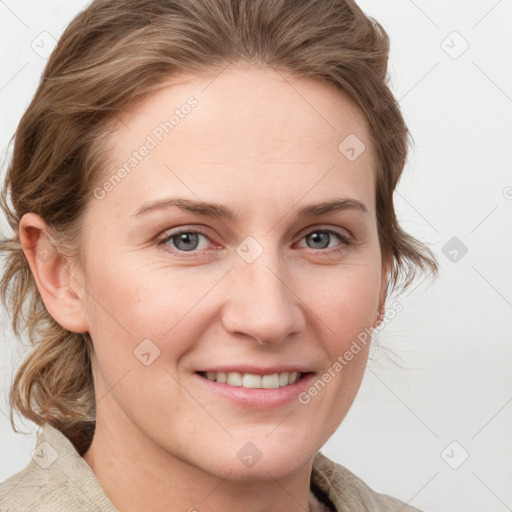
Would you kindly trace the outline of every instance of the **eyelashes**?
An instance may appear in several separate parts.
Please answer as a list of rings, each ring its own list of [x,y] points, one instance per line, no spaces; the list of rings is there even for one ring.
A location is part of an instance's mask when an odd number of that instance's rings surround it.
[[[192,257],[200,255],[209,250],[206,247],[210,244],[215,244],[205,232],[196,228],[183,228],[166,234],[158,240],[157,245],[167,252],[182,257]],[[353,238],[344,230],[338,230],[331,228],[316,228],[306,231],[299,240],[299,242],[313,240],[313,244],[319,243],[321,247],[304,247],[308,250],[318,253],[334,254],[344,250],[353,243]],[[339,239],[339,243],[332,247],[328,247],[333,239]],[[324,245],[327,240],[327,246]]]

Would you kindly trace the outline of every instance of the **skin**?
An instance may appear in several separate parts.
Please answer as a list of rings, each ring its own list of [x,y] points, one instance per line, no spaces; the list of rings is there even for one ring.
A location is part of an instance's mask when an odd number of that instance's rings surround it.
[[[202,367],[229,363],[268,364],[308,364],[320,377],[365,329],[374,326],[382,312],[389,266],[381,260],[375,208],[375,163],[364,118],[344,93],[328,84],[295,78],[267,69],[237,65],[215,77],[193,77],[174,85],[167,85],[128,110],[107,139],[111,158],[99,186],[118,169],[172,111],[193,95],[199,103],[103,200],[92,196],[84,216],[83,269],[55,252],[38,259],[39,252],[47,248],[45,221],[31,212],[20,222],[20,237],[45,305],[56,320],[70,331],[90,333],[94,344],[93,367],[97,406],[96,434],[85,457],[111,501],[122,511],[198,510],[202,512],[228,510],[287,512],[317,507],[308,490],[314,456],[339,426],[359,390],[367,360],[368,344],[305,406],[295,400],[283,406],[260,410],[241,407],[206,390],[193,372]],[[236,219],[219,219],[185,211],[175,206],[132,217],[143,204],[170,197],[216,202],[234,209]],[[296,215],[299,207],[338,198],[359,200],[368,210],[347,209],[301,219]],[[184,251],[176,238],[161,242],[165,235],[193,228],[205,230],[195,251]],[[337,148],[348,134],[356,134],[367,148],[355,161],[349,161]],[[255,239],[263,252],[250,264],[235,251],[248,235]],[[160,355],[147,367],[133,353],[145,338],[159,348]],[[263,454],[252,468],[242,464],[236,453],[249,441]],[[328,229],[351,233],[352,243],[347,245],[335,234],[325,234]],[[323,232],[327,247],[305,235]]]

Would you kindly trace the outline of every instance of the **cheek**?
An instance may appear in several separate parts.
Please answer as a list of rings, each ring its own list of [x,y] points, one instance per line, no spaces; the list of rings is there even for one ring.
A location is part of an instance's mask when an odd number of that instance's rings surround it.
[[[135,417],[148,406],[163,411],[165,407],[169,408],[169,396],[177,397],[172,410],[178,409],[182,401],[179,377],[174,370],[174,365],[200,336],[199,326],[190,321],[191,310],[201,290],[193,289],[180,279],[166,280],[160,274],[158,279],[150,272],[132,267],[128,275],[120,264],[109,269],[96,268],[90,284],[96,299],[90,300],[90,333],[94,344],[95,358],[98,369],[96,373],[98,394],[102,396],[106,395],[121,404],[121,408]],[[110,402],[105,401],[104,408]],[[115,388],[114,393],[108,391]]]
[[[341,269],[333,273],[327,278],[322,279],[323,287],[312,288],[317,292],[310,293],[308,301],[311,305],[312,309],[323,322],[331,340],[331,345],[335,348],[342,349],[344,345],[356,338],[359,333],[372,326],[377,319],[380,293],[381,289],[381,277],[379,265],[368,265]]]
[[[305,405],[313,417],[314,426],[326,439],[330,437],[348,412],[359,390],[364,374],[371,342],[371,328],[376,319],[380,286],[380,273],[371,265],[364,269],[354,268],[336,272],[331,279],[323,281],[329,284],[324,287],[322,293],[310,295],[310,299],[314,312],[321,321],[317,322],[323,333],[320,338],[325,355],[325,364],[310,387],[299,398],[299,403]]]
[[[224,273],[222,269],[180,268],[166,268],[161,264],[148,263],[133,257],[125,257],[109,258],[107,266],[105,258],[99,258],[95,261],[94,270],[90,273],[88,285],[88,317],[93,341],[104,346],[98,349],[108,357],[117,351],[117,358],[133,358],[133,352],[143,340],[149,339],[163,352],[171,358],[177,356],[193,343],[194,337],[199,338],[201,330],[198,320],[199,305]]]

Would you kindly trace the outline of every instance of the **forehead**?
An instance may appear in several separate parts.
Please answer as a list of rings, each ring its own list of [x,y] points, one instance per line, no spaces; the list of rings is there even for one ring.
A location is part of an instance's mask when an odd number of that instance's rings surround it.
[[[227,192],[235,192],[250,182],[253,191],[271,197],[273,188],[286,188],[280,192],[303,196],[309,186],[313,194],[322,187],[313,184],[320,179],[325,190],[343,184],[348,193],[359,194],[361,201],[373,197],[374,165],[372,150],[364,116],[345,93],[333,85],[315,80],[293,77],[283,72],[265,68],[236,66],[229,68],[216,75],[184,76],[167,83],[120,115],[114,129],[106,139],[110,157],[103,181],[124,167],[122,183],[116,183],[112,196],[129,200],[131,196],[151,195],[156,189],[168,188],[203,196],[220,188]]]

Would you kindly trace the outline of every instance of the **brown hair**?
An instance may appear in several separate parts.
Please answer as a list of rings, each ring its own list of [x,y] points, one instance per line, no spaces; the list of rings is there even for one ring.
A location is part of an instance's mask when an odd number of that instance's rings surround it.
[[[365,115],[371,136],[371,143],[377,163],[376,198],[379,240],[383,257],[393,261],[388,290],[405,290],[419,270],[437,273],[437,263],[430,249],[400,229],[394,210],[393,193],[404,168],[410,135],[387,81],[389,38],[380,24],[365,15],[352,0],[126,0],[122,1],[96,0],[73,20],[60,39],[45,68],[41,82],[15,133],[13,151],[1,196],[3,208],[14,235],[0,243],[0,250],[6,254],[6,267],[0,290],[4,304],[13,313],[12,326],[17,337],[25,329],[34,348],[18,369],[10,391],[11,423],[16,432],[13,416],[14,409],[40,426],[47,422],[62,431],[83,455],[93,437],[95,422],[94,386],[89,355],[93,343],[88,333],[73,333],[63,328],[47,313],[19,241],[18,228],[21,217],[31,211],[42,217],[61,246],[69,246],[71,253],[80,256],[80,223],[100,168],[101,141],[109,122],[126,107],[177,74],[215,73],[236,62],[270,67],[303,78],[311,78],[333,84],[346,92]]]

